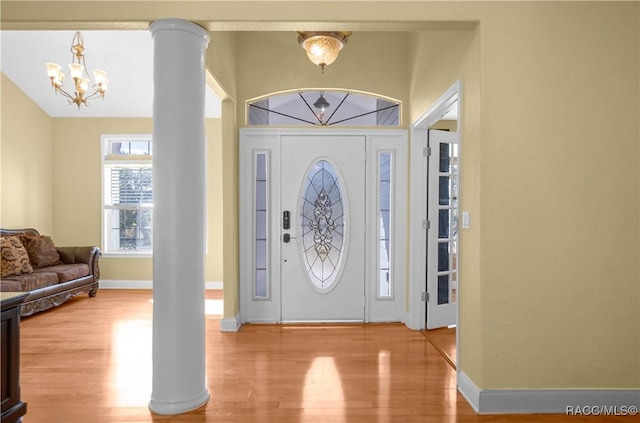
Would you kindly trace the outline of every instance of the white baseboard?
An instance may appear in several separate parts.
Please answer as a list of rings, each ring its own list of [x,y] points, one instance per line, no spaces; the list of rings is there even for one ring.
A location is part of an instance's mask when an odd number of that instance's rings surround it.
[[[458,368],[457,374],[457,378],[458,390],[463,396],[467,401],[474,411],[477,413],[479,412],[479,396],[480,390],[466,374]]]
[[[153,285],[153,280],[115,280],[101,279],[99,283],[100,289],[152,289]],[[223,282],[215,281],[206,281],[205,284],[205,289],[223,289]]]
[[[236,332],[240,329],[241,325],[240,321],[239,316],[237,313],[236,316],[228,318],[223,318],[221,321],[221,332]]]
[[[640,390],[628,389],[543,389],[531,390],[510,389],[480,390],[464,372],[458,370],[458,389],[476,412],[480,414],[543,414],[550,413],[565,414],[591,410],[596,406],[601,414],[616,412],[622,413],[630,407],[640,407]]]

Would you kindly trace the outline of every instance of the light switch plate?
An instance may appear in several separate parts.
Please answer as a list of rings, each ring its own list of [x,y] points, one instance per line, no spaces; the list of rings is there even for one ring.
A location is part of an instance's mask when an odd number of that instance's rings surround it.
[[[467,211],[463,211],[462,214],[462,229],[469,229],[470,227],[470,213]]]

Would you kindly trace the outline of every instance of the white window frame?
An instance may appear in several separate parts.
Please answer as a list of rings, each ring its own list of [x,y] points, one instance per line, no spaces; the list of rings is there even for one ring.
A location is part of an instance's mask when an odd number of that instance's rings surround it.
[[[105,134],[101,136],[101,186],[102,190],[101,201],[101,211],[102,255],[106,257],[121,258],[144,258],[153,256],[153,248],[141,250],[115,250],[109,248],[108,225],[108,220],[107,215],[108,211],[119,208],[106,203],[110,193],[107,186],[108,182],[106,176],[108,168],[112,166],[124,165],[129,166],[139,166],[143,167],[148,166],[152,168],[152,155],[116,155],[110,154],[110,147],[113,142],[153,142],[152,134]],[[153,205],[132,205],[133,208],[143,210],[153,210]]]

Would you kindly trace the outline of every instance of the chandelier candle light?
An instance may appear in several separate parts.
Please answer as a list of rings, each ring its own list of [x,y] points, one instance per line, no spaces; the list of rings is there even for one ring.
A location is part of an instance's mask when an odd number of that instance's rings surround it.
[[[298,42],[307,53],[308,58],[315,64],[319,66],[324,74],[324,68],[334,62],[338,56],[339,52],[343,48],[352,32],[348,31],[324,32],[309,31],[305,32],[298,32]]]
[[[63,84],[65,75],[61,70],[61,66],[54,63],[46,63],[49,78],[56,93],[59,92],[69,99],[69,104],[76,104],[79,109],[81,105],[89,106],[88,100],[99,97],[104,98],[107,90],[109,81],[106,77],[106,71],[97,69],[93,71],[94,76],[93,91],[90,95],[86,95],[88,89],[91,82],[85,62],[84,54],[83,36],[80,32],[76,32],[71,45],[72,61],[69,65],[70,73],[75,85],[75,90],[73,95],[63,89]],[[82,76],[86,74],[86,78]]]

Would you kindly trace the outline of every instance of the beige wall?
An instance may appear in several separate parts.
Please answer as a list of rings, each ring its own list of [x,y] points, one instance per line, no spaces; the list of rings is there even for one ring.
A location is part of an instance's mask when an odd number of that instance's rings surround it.
[[[53,159],[54,167],[53,171],[55,203],[53,208],[55,240],[58,245],[101,245],[101,134],[151,134],[153,130],[152,119],[82,118],[84,119],[58,118],[53,122],[54,146]],[[208,166],[207,197],[207,232],[206,281],[222,281],[221,244],[221,229],[222,223],[221,208],[214,198],[219,198],[222,186],[220,161],[221,140],[219,119],[206,119]],[[113,258],[104,255],[101,261],[101,278],[108,280],[136,280],[149,281],[153,279],[151,258]]]
[[[243,127],[245,122],[246,100],[276,92],[301,88],[339,88],[359,90],[383,95],[403,101],[403,124],[407,127],[408,115],[406,111],[409,94],[407,61],[408,57],[407,41],[409,36],[405,33],[388,32],[384,33],[368,32],[354,33],[335,62],[326,68],[324,73],[309,61],[304,51],[297,43],[297,34],[293,32],[243,32],[238,35],[237,75],[239,124]],[[383,52],[383,56],[378,56],[378,52]]]
[[[1,73],[1,116],[1,136],[0,140],[1,172],[0,226],[4,228],[21,228],[32,227],[47,235],[55,235],[52,214],[53,195],[52,168],[52,119],[20,90],[8,77]]]
[[[152,119],[52,119],[20,90],[12,81],[2,74],[2,175],[2,228],[34,227],[44,234],[52,235],[56,245],[101,245],[101,211],[100,206],[101,178],[100,135],[119,133],[127,134],[152,133]],[[207,199],[207,234],[206,281],[223,282],[222,249],[222,177],[221,119],[206,119],[208,163]],[[152,280],[152,258],[111,258],[104,256],[101,261],[101,278],[112,280]]]
[[[483,387],[510,388],[525,386],[532,388],[597,387],[640,388],[640,333],[638,248],[639,136],[637,121],[640,114],[638,93],[639,76],[638,3],[582,3],[554,2],[540,5],[508,3],[490,7],[481,25],[483,32],[480,177],[481,230],[480,259],[483,351]]]
[[[332,82],[383,93],[392,85],[405,94],[393,95],[409,101],[413,120],[456,79],[464,80],[462,125],[463,167],[462,206],[471,211],[472,228],[462,234],[461,273],[460,367],[481,389],[594,388],[640,388],[640,287],[639,208],[640,176],[639,77],[640,15],[637,2],[392,2],[341,1],[339,10],[334,2],[194,2],[183,8],[175,2],[160,2],[147,9],[134,0],[110,10],[108,2],[79,2],[74,11],[90,27],[109,11],[114,20],[146,22],[151,18],[176,15],[212,27],[238,27],[245,31],[269,27],[293,32],[290,22],[353,22],[353,29],[406,25],[410,32],[427,32],[419,23],[479,21],[475,30],[445,32],[453,38],[443,42],[448,48],[438,62],[438,47],[431,44],[427,33],[409,37],[411,49],[395,44],[384,50],[374,67],[354,75],[349,55],[360,56],[356,35],[324,77],[312,72],[294,39],[273,33],[274,51],[293,49],[279,58],[255,51],[256,58],[246,57],[250,35],[239,35],[236,65],[237,85],[236,110],[242,111],[245,99],[279,89],[330,85],[332,69],[343,78]],[[53,4],[30,8],[29,1],[3,2],[3,19],[18,25],[67,20]],[[225,172],[224,213],[231,223],[237,214],[237,176]],[[225,229],[225,248],[233,246],[230,257],[237,270],[237,241],[231,239],[238,226]],[[224,160],[237,157],[232,134],[223,141]],[[257,57],[267,60],[261,73],[243,66],[261,67]],[[225,316],[233,316],[238,307],[225,305]],[[230,291],[229,301],[237,301],[237,292]]]
[[[411,121],[415,123],[429,107],[457,81],[462,82],[460,127],[461,145],[461,210],[470,211],[472,223],[471,229],[460,232],[460,269],[459,323],[458,327],[460,347],[458,354],[458,360],[467,375],[477,384],[482,380],[482,357],[484,353],[482,346],[482,322],[478,317],[481,313],[480,249],[480,189],[479,160],[481,155],[479,134],[480,130],[480,32],[478,27],[471,30],[443,31],[425,31],[413,33],[412,42],[410,111]]]
[[[236,74],[237,34],[229,32],[213,32],[206,54],[207,69],[214,80],[219,97],[223,100],[221,106],[221,143],[219,153],[216,160],[220,160],[221,169],[220,180],[221,193],[216,198],[217,206],[221,208],[221,237],[223,248],[218,258],[222,261],[224,288],[224,315],[228,317],[236,316],[239,309],[238,293],[239,289],[239,261],[238,192],[238,129],[236,111],[237,87]]]
[[[237,43],[236,45],[237,34],[233,32],[219,31],[215,32],[210,32],[210,41],[206,53],[206,65],[207,69],[215,78],[216,85],[223,93],[217,92],[218,96],[224,99],[233,99],[237,98],[236,74],[236,59]]]
[[[462,209],[471,211],[472,228],[461,232],[460,367],[480,388],[638,388],[640,384],[640,336],[638,252],[638,107],[639,70],[638,65],[638,4],[561,3],[525,4],[511,2],[478,7],[479,27],[473,31],[422,32],[413,42],[415,47],[411,96],[412,120],[458,78],[463,82],[462,123]],[[601,106],[616,103],[615,109]]]

